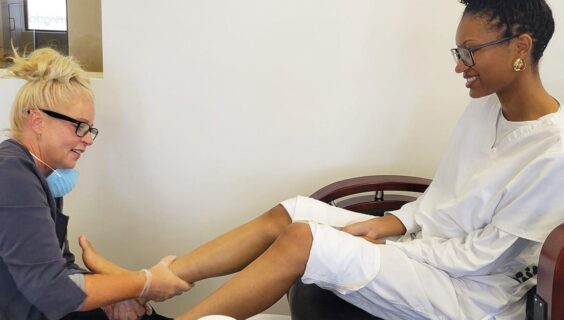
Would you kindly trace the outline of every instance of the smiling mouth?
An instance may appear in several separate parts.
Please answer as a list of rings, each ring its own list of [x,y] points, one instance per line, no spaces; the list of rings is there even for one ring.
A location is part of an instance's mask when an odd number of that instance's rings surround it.
[[[465,77],[466,81],[467,81],[465,85],[466,85],[467,88],[469,88],[478,80],[478,76],[473,76],[469,77]]]
[[[84,154],[84,150],[76,149],[72,149],[71,151],[79,155],[80,156],[83,152]]]

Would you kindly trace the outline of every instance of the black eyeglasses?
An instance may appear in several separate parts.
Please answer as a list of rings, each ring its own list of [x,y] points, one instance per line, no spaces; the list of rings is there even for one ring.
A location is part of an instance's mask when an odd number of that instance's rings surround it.
[[[51,117],[71,122],[71,123],[75,124],[76,128],[75,132],[78,137],[83,137],[90,132],[93,141],[96,138],[99,132],[97,129],[91,126],[87,123],[80,121],[59,113],[54,111],[38,108],[40,110]]]
[[[471,67],[475,65],[475,62],[473,54],[477,51],[483,48],[503,43],[517,37],[517,35],[512,36],[496,40],[471,48],[466,48],[460,47],[451,49],[451,52],[456,63],[458,64],[459,61],[462,61],[466,66]]]

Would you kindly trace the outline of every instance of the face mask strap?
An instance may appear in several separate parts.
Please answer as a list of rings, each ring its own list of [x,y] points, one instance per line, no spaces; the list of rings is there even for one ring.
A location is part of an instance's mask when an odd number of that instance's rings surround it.
[[[60,175],[57,171],[42,160],[35,155],[30,151],[31,156],[46,166],[50,169],[51,169],[53,173],[57,174],[59,177]]]

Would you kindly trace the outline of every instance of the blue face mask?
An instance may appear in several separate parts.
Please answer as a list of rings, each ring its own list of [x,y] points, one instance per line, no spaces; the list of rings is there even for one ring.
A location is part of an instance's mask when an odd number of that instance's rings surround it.
[[[71,169],[55,169],[46,179],[49,187],[53,196],[56,198],[62,197],[71,191],[74,187],[78,178],[79,174],[77,170]]]
[[[53,197],[57,198],[62,197],[70,192],[74,187],[78,178],[79,174],[77,170],[73,169],[54,169],[33,154],[31,154],[33,157],[45,165],[53,171],[46,179],[48,185]]]

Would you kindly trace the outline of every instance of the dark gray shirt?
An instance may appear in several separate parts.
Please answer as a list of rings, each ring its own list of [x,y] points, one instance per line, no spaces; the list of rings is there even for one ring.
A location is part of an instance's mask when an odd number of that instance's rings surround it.
[[[29,152],[21,145],[13,140],[7,140],[0,143],[0,320],[14,320],[59,319],[69,313],[76,310],[85,299],[85,294],[68,276],[72,274],[85,272],[74,263],[74,257],[68,249],[66,236],[68,217],[62,214],[62,198],[54,199],[49,190],[46,180],[38,170]]]

